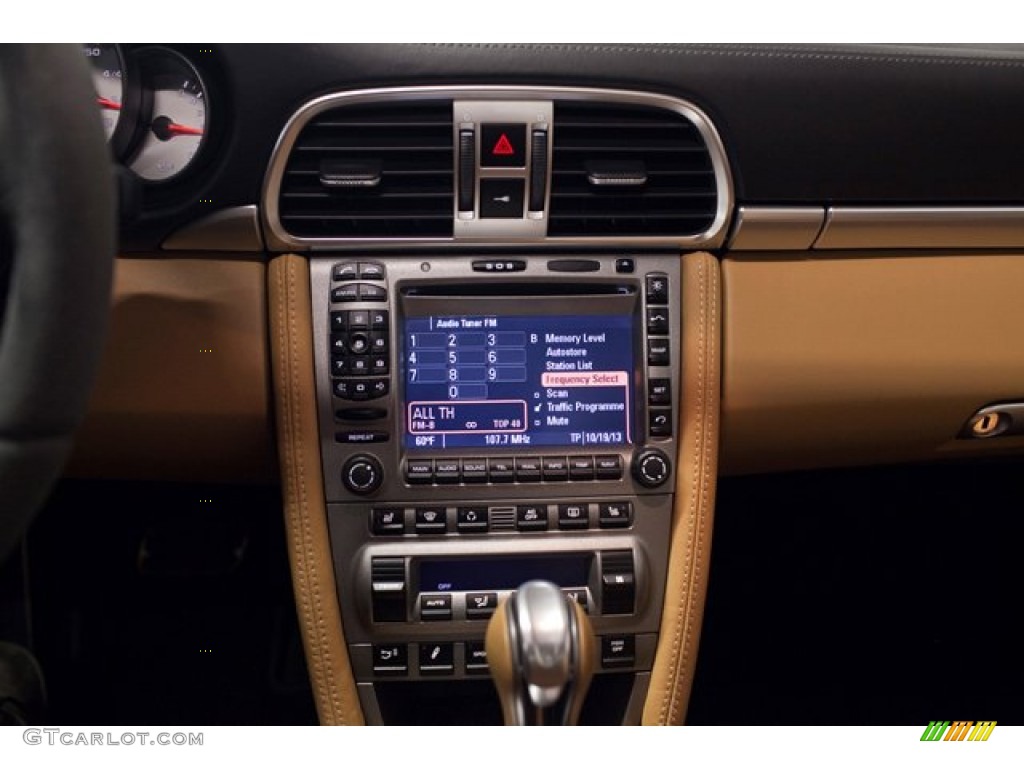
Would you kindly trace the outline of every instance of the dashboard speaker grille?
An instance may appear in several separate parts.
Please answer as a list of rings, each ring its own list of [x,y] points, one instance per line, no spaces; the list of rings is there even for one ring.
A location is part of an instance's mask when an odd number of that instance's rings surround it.
[[[311,119],[298,136],[288,158],[280,190],[279,207],[282,227],[293,236],[314,238],[413,237],[450,237],[453,230],[454,161],[451,100],[417,100],[392,103],[354,104],[325,111]]]
[[[556,101],[548,236],[692,236],[708,230],[715,218],[719,194],[710,152],[702,134],[686,116],[670,110],[642,105],[564,101]]]

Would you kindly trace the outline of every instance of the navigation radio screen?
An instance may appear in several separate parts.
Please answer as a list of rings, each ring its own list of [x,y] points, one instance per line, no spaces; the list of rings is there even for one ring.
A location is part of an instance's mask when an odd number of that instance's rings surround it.
[[[632,396],[634,361],[634,331],[632,314],[604,314],[596,315],[445,315],[406,317],[403,327],[405,447],[411,449],[522,447],[531,446],[614,446],[632,443]]]

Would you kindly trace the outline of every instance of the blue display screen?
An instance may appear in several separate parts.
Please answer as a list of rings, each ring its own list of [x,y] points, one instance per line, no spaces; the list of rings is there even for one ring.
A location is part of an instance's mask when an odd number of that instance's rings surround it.
[[[604,314],[600,315],[467,315],[406,317],[402,333],[404,389],[404,444],[407,449],[616,446],[633,443],[634,327],[632,314]]]

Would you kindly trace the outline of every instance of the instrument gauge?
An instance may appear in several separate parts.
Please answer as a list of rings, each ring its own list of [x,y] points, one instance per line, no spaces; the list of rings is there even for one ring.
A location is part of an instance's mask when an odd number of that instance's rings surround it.
[[[143,86],[142,133],[128,164],[132,171],[144,180],[152,182],[167,182],[177,177],[189,168],[204,145],[208,120],[207,95],[203,79],[193,65],[178,52],[165,48],[149,48],[138,51]]]
[[[123,111],[125,89],[124,84],[124,61],[119,45],[110,43],[85,43],[83,47],[83,52],[91,66],[92,77],[98,107],[101,113],[103,127],[107,140],[111,141],[120,122]]]

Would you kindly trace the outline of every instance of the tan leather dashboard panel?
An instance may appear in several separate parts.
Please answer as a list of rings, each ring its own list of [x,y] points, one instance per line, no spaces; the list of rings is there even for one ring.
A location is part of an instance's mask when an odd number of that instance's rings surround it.
[[[1024,399],[1024,347],[1019,340],[1024,325],[1024,254],[972,254],[887,257],[876,252],[844,254],[826,259],[808,259],[806,252],[723,260],[724,345],[721,458],[723,473],[739,473],[919,460],[1024,449],[1024,438],[996,439],[986,442],[954,439],[974,410],[993,401]]]
[[[276,481],[277,475],[270,406],[266,284],[266,269],[263,263],[219,260],[199,254],[194,259],[117,259],[108,343],[93,396],[67,473],[72,476],[207,482],[247,482]]]

